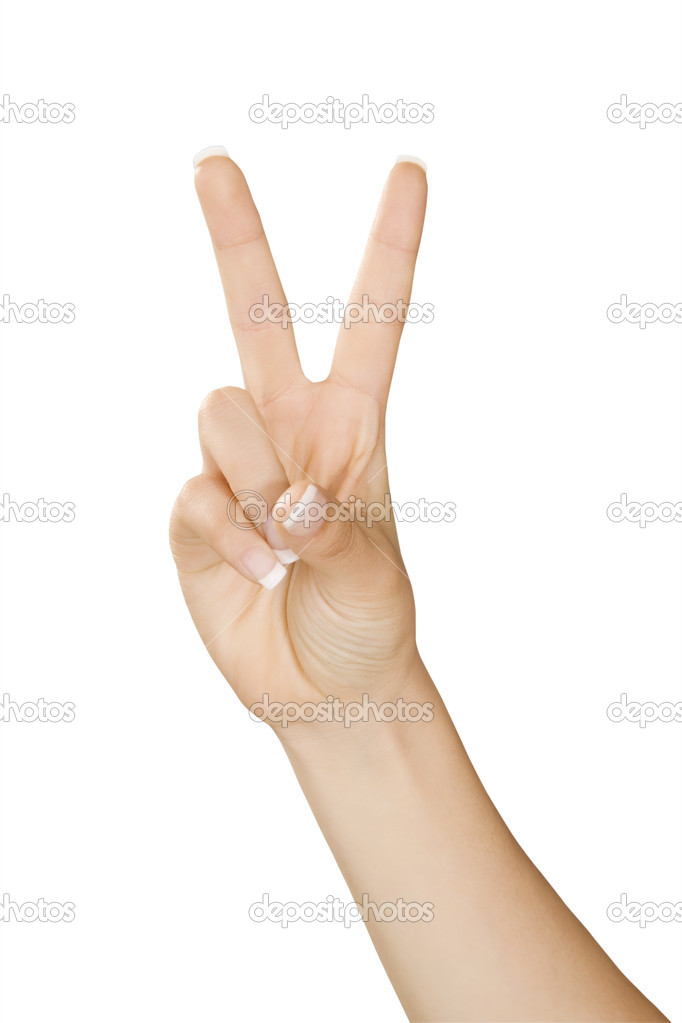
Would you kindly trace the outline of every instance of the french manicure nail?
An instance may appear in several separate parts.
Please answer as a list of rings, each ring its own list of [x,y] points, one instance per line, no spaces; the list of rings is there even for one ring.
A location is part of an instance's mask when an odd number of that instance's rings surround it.
[[[299,556],[289,548],[274,550],[274,553],[282,565],[289,565],[299,560]]]
[[[273,552],[261,547],[254,547],[246,550],[243,554],[241,560],[246,571],[264,588],[270,590],[276,587],[287,574],[285,566],[277,560]]]
[[[287,518],[282,523],[283,528],[288,531],[295,531],[300,534],[300,528],[297,527],[313,525],[313,531],[315,528],[314,523],[321,523],[322,519],[319,515],[307,522],[309,508],[316,503],[321,506],[327,502],[322,500],[322,495],[315,484],[310,484],[298,502],[293,507]]]
[[[425,162],[416,156],[403,154],[397,156],[395,163],[397,164],[405,162],[415,164],[423,169],[426,174],[427,170],[427,166]]]
[[[287,547],[285,542],[281,539],[277,532],[272,516],[270,514],[264,524],[263,529],[264,534],[267,541],[274,554],[283,565],[287,565],[299,560],[299,557],[294,551]]]
[[[229,155],[225,148],[221,146],[211,146],[203,149],[196,153],[193,159],[193,163],[195,168],[204,160],[210,157],[217,156],[228,157]]]

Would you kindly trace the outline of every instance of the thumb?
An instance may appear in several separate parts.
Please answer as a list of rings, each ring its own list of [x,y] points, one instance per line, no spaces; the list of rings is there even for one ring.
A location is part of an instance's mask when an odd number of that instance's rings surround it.
[[[377,553],[360,523],[353,521],[350,507],[333,501],[322,487],[300,480],[281,495],[272,510],[266,534],[270,544],[279,539],[277,546],[286,545],[301,560],[323,574],[333,575],[336,580],[349,579],[357,575],[361,564],[363,576],[368,570],[368,557]]]

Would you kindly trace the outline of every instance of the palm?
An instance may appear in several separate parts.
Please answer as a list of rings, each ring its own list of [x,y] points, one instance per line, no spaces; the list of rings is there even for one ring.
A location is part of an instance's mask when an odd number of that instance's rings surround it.
[[[356,688],[363,692],[372,674],[380,675],[387,665],[374,652],[377,630],[387,657],[400,642],[407,610],[412,611],[410,588],[402,566],[393,523],[381,521],[368,530],[368,541],[381,553],[373,573],[376,584],[369,593],[360,583],[330,588],[305,561],[297,561],[282,584],[267,592],[225,562],[199,535],[175,535],[172,543],[185,599],[208,650],[243,702],[249,706],[267,691],[276,700],[309,700],[316,695]],[[262,359],[252,350],[264,347],[262,333],[248,332],[240,349],[248,390],[255,403],[249,417],[271,441],[283,472],[284,486],[305,479],[319,484],[336,500],[384,501],[389,490],[384,450],[384,409],[397,338],[389,349],[382,380],[361,372],[347,377],[355,346],[368,341],[368,331],[381,331],[383,326],[363,325],[366,331],[356,330],[343,359],[337,356],[328,380],[313,384],[304,377],[290,347],[266,382]],[[197,184],[214,242],[234,327],[233,302],[246,303],[248,288],[235,270],[232,246],[223,245],[219,227],[212,222],[212,182],[208,178],[205,195]],[[205,167],[216,175],[227,161],[209,160]],[[213,459],[205,456],[204,472],[218,471]],[[405,294],[404,282],[394,300]],[[386,343],[376,332],[373,339]]]
[[[356,487],[383,470],[383,411],[375,400],[349,385],[328,379],[319,383],[306,383],[265,408],[264,417],[270,434],[277,445],[285,470],[291,482],[300,477],[300,466],[312,478],[331,491],[340,500],[346,499]]]

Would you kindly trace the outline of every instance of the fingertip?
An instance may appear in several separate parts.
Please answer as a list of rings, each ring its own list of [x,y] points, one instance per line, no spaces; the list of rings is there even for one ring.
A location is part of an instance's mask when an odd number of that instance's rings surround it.
[[[211,146],[198,151],[193,158],[193,165],[195,170],[204,161],[212,157],[218,157],[229,158],[228,150],[221,146]]]
[[[418,157],[406,154],[401,154],[396,157],[394,166],[404,163],[413,165],[421,169],[426,176],[427,172],[427,164]]]
[[[428,179],[426,171],[426,164],[417,157],[405,155],[397,156],[395,162],[388,176],[385,194],[389,197],[395,197],[399,203],[406,202],[418,209],[425,207],[428,190]]]
[[[251,547],[242,553],[240,560],[246,575],[259,584],[265,589],[270,590],[275,588],[287,575],[287,568],[275,557],[274,552],[264,545],[256,547]]]
[[[325,509],[330,501],[325,492],[315,484],[304,481],[299,481],[288,489],[278,500],[272,510],[272,518],[282,532],[280,534],[281,538],[287,537],[300,540],[317,532],[325,520]]]

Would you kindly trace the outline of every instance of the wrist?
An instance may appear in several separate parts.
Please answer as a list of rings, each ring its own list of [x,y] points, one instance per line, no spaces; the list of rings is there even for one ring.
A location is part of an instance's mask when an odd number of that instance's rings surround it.
[[[415,649],[415,656],[402,672],[390,678],[381,688],[370,693],[357,689],[351,694],[327,698],[301,705],[298,720],[275,724],[273,728],[294,767],[314,766],[328,761],[334,763],[359,754],[366,758],[370,752],[378,758],[406,746],[432,728],[437,719],[449,718],[436,687]]]

